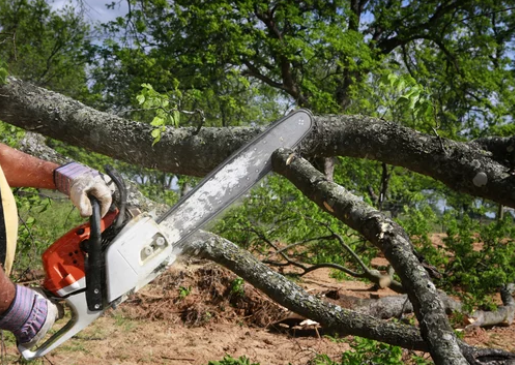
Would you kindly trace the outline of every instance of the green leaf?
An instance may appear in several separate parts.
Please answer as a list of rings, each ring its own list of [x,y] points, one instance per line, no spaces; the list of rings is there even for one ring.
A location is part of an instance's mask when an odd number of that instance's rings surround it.
[[[415,106],[420,97],[420,93],[415,93],[415,94],[411,96],[410,101],[409,108],[411,109],[415,109]]]
[[[153,146],[160,141],[162,133],[162,129],[161,128],[157,128],[153,130],[152,129],[151,136],[154,137],[154,142],[153,140],[152,146]]]
[[[144,95],[140,94],[141,95],[137,95],[136,98],[138,102],[139,105],[142,105],[145,101],[146,100]]]
[[[401,95],[397,100],[397,104],[400,104],[409,103],[410,100],[408,96],[404,95]]]
[[[157,127],[159,126],[163,126],[165,123],[163,118],[156,116],[152,121],[150,124]]]
[[[180,116],[180,112],[178,110],[174,110],[172,116],[173,114],[173,119],[175,127],[179,127]]]

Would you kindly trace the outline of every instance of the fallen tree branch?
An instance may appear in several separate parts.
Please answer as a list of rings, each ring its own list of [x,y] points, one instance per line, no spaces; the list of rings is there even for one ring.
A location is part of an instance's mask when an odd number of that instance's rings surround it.
[[[402,318],[403,315],[413,313],[413,307],[406,295],[397,295],[387,296],[376,299],[368,299],[358,298],[353,296],[342,294],[337,290],[331,290],[323,293],[324,296],[333,300],[335,304],[343,303],[345,307],[353,309],[357,312],[369,315],[379,319]],[[461,310],[462,306],[461,302],[455,300],[450,297],[443,291],[437,291],[447,313],[450,314]],[[352,306],[349,307],[349,302]]]
[[[515,284],[512,283],[501,287],[501,298],[503,302],[503,306],[499,306],[495,311],[488,311],[478,310],[473,313],[466,320],[470,323],[466,328],[467,330],[478,327],[486,327],[496,325],[501,325],[508,326],[512,324],[515,317],[515,301],[512,296],[512,295],[515,290]]]
[[[355,335],[389,343],[394,345],[417,350],[427,351],[427,345],[420,335],[419,330],[414,327],[397,323],[382,321],[370,316],[359,314],[332,304],[324,302],[314,296],[309,294],[297,285],[278,273],[271,270],[248,252],[239,248],[231,242],[207,232],[200,232],[191,239],[189,244],[185,248],[185,254],[214,261],[229,269],[262,291],[274,301],[291,310],[310,319],[317,321],[329,330],[342,336]]]
[[[274,255],[279,254],[286,262],[286,263],[269,260],[263,260],[264,263],[274,266],[286,266],[291,265],[301,269],[303,271],[298,276],[303,276],[309,273],[322,268],[331,268],[345,273],[355,278],[364,278],[369,280],[380,288],[384,288],[388,287],[397,292],[404,292],[401,284],[393,279],[391,274],[383,275],[378,270],[370,269],[361,259],[345,242],[342,237],[332,230],[328,224],[317,222],[326,227],[331,233],[331,235],[315,238],[292,244],[280,249],[262,234],[255,229],[251,229],[259,238],[265,242],[275,250]],[[362,269],[362,272],[357,272],[338,264],[330,263],[324,263],[308,266],[300,262],[291,259],[286,251],[291,248],[315,240],[330,240],[335,238],[347,253],[349,253]],[[306,217],[308,220],[313,218]]]
[[[195,257],[199,257],[213,261],[227,268],[263,292],[275,302],[302,316],[317,322],[330,332],[343,336],[353,335],[375,340],[404,348],[421,351],[428,351],[427,343],[422,339],[419,330],[415,327],[395,322],[381,320],[368,315],[345,309],[333,304],[325,302],[310,294],[293,282],[276,272],[271,270],[247,251],[240,248],[228,240],[207,232],[200,232],[191,238],[183,253]],[[515,354],[501,350],[493,349],[479,349],[458,340],[457,344],[469,364],[478,365],[493,365],[492,361],[497,361],[494,365],[515,365]]]

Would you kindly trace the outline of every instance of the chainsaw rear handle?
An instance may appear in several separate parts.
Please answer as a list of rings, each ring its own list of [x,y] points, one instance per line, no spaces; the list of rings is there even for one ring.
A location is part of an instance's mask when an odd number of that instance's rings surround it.
[[[18,349],[23,357],[27,360],[32,360],[44,356],[74,336],[89,325],[103,313],[103,310],[99,311],[90,311],[87,306],[86,295],[85,290],[78,293],[71,295],[67,298],[65,300],[73,315],[66,325],[40,346],[33,350],[26,348],[21,345],[18,345]]]

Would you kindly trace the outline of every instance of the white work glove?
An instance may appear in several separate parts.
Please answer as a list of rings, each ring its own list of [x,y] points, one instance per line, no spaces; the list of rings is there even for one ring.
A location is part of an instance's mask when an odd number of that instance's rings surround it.
[[[92,207],[88,195],[89,193],[96,198],[100,202],[101,208],[101,215],[103,218],[109,210],[112,202],[112,192],[104,180],[99,172],[88,167],[75,162],[61,166],[54,171],[54,181],[58,190],[69,196],[72,202],[79,210],[82,217],[92,216]]]

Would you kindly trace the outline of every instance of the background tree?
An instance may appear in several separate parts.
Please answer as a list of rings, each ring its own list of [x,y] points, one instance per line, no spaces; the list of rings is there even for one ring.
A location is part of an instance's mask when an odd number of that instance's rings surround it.
[[[52,10],[45,0],[17,0],[13,1],[1,0],[0,5],[0,56],[9,72],[35,84],[52,89],[77,98],[82,99],[87,90],[86,84],[87,80],[86,71],[87,47],[90,35],[89,26],[80,14],[76,14],[76,9],[70,6],[66,7],[58,13]]]

